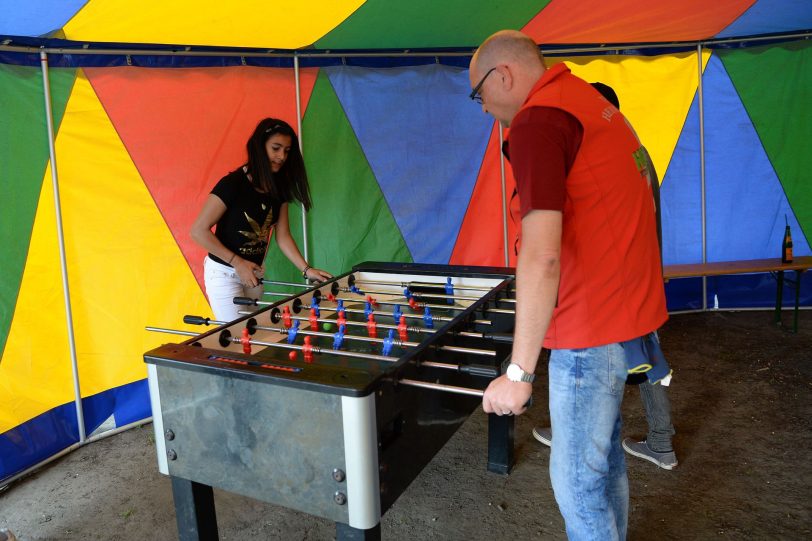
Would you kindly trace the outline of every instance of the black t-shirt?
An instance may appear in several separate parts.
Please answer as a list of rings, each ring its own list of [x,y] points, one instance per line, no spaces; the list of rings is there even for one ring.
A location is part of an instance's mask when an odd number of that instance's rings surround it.
[[[226,210],[216,225],[215,235],[224,246],[245,259],[261,265],[265,255],[272,228],[278,221],[282,202],[274,200],[269,194],[258,192],[250,182],[242,167],[224,176],[210,192],[221,199],[226,206]],[[229,264],[212,254],[208,254],[210,258],[222,264]]]

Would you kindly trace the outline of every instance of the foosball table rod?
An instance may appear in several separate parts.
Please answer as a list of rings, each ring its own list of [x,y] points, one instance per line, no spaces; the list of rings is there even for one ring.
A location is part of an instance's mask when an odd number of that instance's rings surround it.
[[[480,397],[484,396],[484,391],[482,390],[442,384],[409,379],[398,379],[398,383],[403,385],[452,393]]]
[[[466,295],[455,295],[444,293],[437,293],[418,291],[413,291],[406,285],[402,294],[419,298],[426,297],[452,300],[473,301],[479,300],[482,297]],[[344,287],[334,284],[331,290],[335,295],[339,292],[350,293],[355,293],[361,295],[372,294],[379,295],[400,296],[401,292],[367,289],[360,289],[352,287]],[[277,285],[293,287],[304,289],[310,289],[313,285],[302,284],[290,282],[260,279],[261,284]],[[500,299],[500,302],[515,303],[515,299]],[[269,293],[267,294],[284,295],[280,293]],[[343,297],[342,300],[352,300]],[[391,284],[394,288],[396,284]],[[286,297],[290,294],[284,294]]]
[[[498,334],[472,332],[468,331],[458,331],[450,334],[457,336],[489,340],[500,342],[509,343],[513,343],[513,338],[512,334],[496,333]],[[433,334],[438,330],[419,327],[408,327],[407,330],[410,332]],[[346,324],[352,326],[361,326],[366,327],[366,324],[361,322],[347,321]],[[397,326],[393,325],[378,323],[379,327],[387,329],[397,329]],[[319,318],[317,322],[335,324],[337,320],[323,319]],[[298,316],[291,316],[292,319],[297,319],[303,321],[309,321],[309,318]],[[481,324],[491,324],[491,322],[484,320],[475,320],[474,323]],[[238,313],[242,315],[251,315],[255,312],[247,311],[239,311]],[[220,325],[228,323],[219,321],[209,320],[213,324]]]
[[[421,282],[417,281],[407,282],[381,281],[361,279],[355,279],[353,275],[350,275],[348,282],[351,286],[358,283],[380,286],[390,286],[402,288],[409,288],[410,290],[414,288],[433,288],[444,289],[447,283],[437,282]],[[486,292],[490,291],[493,287],[483,286],[461,286],[452,283],[451,285],[455,290],[466,291],[479,291]]]
[[[455,386],[409,379],[403,379],[396,380],[398,383],[403,385],[446,392],[471,396],[483,397],[485,392],[484,390]],[[533,398],[531,397],[524,405],[525,408],[529,408],[533,403]],[[505,416],[512,416],[512,413]]]
[[[221,335],[220,341],[222,346],[224,341],[243,344],[260,345],[271,347],[278,347],[291,350],[310,350],[315,353],[332,353],[342,356],[392,362],[399,361],[397,357],[368,354],[338,350],[327,350],[314,346],[309,347],[278,343],[271,343],[254,340],[246,340],[242,338],[232,337],[228,331],[224,331]],[[500,373],[498,368],[485,365],[444,363],[432,361],[419,361],[414,361],[420,366],[458,371],[467,374],[492,378],[498,377]],[[198,336],[195,332],[155,327],[146,327],[147,331],[166,333],[187,336]],[[299,330],[299,334],[317,334],[332,337],[330,333],[307,333]],[[258,361],[251,364],[263,367],[267,364]],[[200,316],[185,316],[183,320],[195,318]],[[216,322],[207,318],[200,318],[212,323]],[[224,333],[228,333],[228,337],[224,337]]]
[[[429,308],[446,310],[463,311],[467,309],[467,306],[459,306],[428,303],[419,302],[415,302],[413,308]],[[333,297],[332,299],[328,298],[328,302],[336,303],[342,301],[349,303],[362,303],[367,301],[364,297],[357,298],[345,297]],[[406,301],[394,301],[376,300],[376,304],[392,306],[413,306]],[[283,297],[290,297],[290,293],[268,291],[264,291],[263,295]],[[514,313],[514,310],[500,309],[488,309],[491,311],[499,313]],[[435,319],[441,320],[440,317],[435,317]],[[350,308],[345,310],[351,312]],[[418,315],[412,317],[423,317]]]
[[[458,346],[440,345],[436,349],[448,352],[452,352],[472,355],[496,357],[497,351]],[[273,332],[285,335],[290,333],[289,329],[282,327],[276,327],[262,326],[250,323],[246,326],[250,331],[259,330]],[[385,339],[348,334],[344,334],[342,339],[353,341],[359,341],[371,343],[383,344]],[[208,324],[207,321],[216,324],[224,324],[224,322],[214,322],[200,316],[185,315],[183,319],[184,323],[197,325],[204,324]],[[307,335],[325,338],[332,338],[336,335],[331,332],[324,332],[305,329],[300,329],[295,332],[302,335]],[[416,347],[421,344],[418,342],[407,341],[392,339],[392,345],[400,347]],[[310,321],[306,318],[298,317],[296,319],[304,321]],[[326,320],[326,321],[334,323],[334,320]],[[398,328],[394,326],[387,326],[396,329]]]
[[[238,305],[246,306],[271,305],[276,303],[261,301],[246,297],[234,297],[233,302]],[[423,315],[417,314],[402,313],[400,314],[410,319],[423,319]],[[360,309],[344,308],[344,312],[351,313],[363,314],[366,312]],[[453,318],[442,316],[433,316],[434,321],[452,321]],[[473,323],[483,325],[490,325],[493,323],[488,320],[474,320]],[[326,307],[319,305],[320,310],[335,312],[340,311],[336,308],[330,307]],[[288,297],[290,294],[271,292],[264,292],[264,294]],[[511,310],[494,309],[488,311],[497,312],[515,313]],[[363,298],[358,300],[353,300],[350,302],[364,302]],[[409,306],[404,303],[388,303],[393,304]],[[303,309],[307,306],[302,304]],[[443,308],[442,304],[437,306]],[[462,310],[465,308],[456,308]]]

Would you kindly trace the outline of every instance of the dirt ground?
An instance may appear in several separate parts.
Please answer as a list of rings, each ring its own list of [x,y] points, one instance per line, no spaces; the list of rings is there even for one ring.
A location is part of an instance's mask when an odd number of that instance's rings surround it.
[[[771,326],[771,312],[714,313],[674,315],[661,332],[662,345],[676,373],[670,389],[676,433],[675,445],[680,465],[670,473],[635,457],[628,457],[631,500],[629,539],[812,539],[812,465],[805,454],[812,446],[810,394],[812,383],[812,312],[802,312],[799,335]],[[549,450],[531,438],[531,427],[547,423],[546,367],[541,366],[535,390],[535,406],[516,421],[517,466],[507,478],[485,471],[487,417],[480,410],[474,414],[382,518],[383,539],[565,539],[562,522],[553,497],[548,474]],[[0,528],[10,528],[21,541],[68,540],[131,541],[177,539],[170,480],[157,472],[152,424],[89,444],[0,492]],[[221,540],[324,540],[335,538],[334,523],[218,490],[214,491]],[[637,388],[628,387],[623,407],[626,436],[642,436],[647,428]]]

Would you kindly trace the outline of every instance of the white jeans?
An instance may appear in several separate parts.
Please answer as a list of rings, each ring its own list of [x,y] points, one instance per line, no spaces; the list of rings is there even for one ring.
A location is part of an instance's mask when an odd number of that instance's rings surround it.
[[[251,308],[233,304],[233,297],[248,297],[258,300],[262,297],[263,288],[261,284],[252,288],[243,286],[238,275],[232,267],[218,263],[206,256],[204,260],[204,279],[207,296],[215,319],[230,322],[242,316],[237,311]]]

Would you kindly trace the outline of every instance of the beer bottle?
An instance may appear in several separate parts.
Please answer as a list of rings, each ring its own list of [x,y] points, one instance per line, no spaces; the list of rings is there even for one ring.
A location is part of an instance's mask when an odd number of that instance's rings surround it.
[[[782,246],[782,263],[791,263],[793,260],[793,250],[792,252],[793,245],[791,235],[790,227],[787,220],[785,215],[785,221],[787,221]]]

